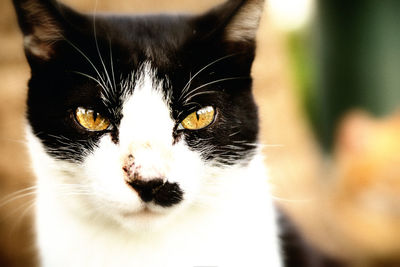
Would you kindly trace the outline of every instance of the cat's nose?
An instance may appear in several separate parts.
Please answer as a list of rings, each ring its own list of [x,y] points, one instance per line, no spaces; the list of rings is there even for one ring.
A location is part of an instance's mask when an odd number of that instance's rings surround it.
[[[164,182],[162,179],[155,179],[146,181],[138,179],[133,179],[135,180],[130,180],[127,182],[139,195],[141,199],[145,202],[149,202],[153,200],[155,195],[156,195],[162,186],[163,186]]]
[[[129,155],[122,169],[125,173],[126,182],[131,188],[135,190],[141,199],[145,202],[151,202],[164,207],[169,207],[178,203],[183,199],[183,192],[178,184],[169,182],[167,180],[165,177],[150,178],[147,176],[143,177],[143,172],[141,167],[135,165],[135,160],[133,156]]]
[[[145,202],[149,202],[153,201],[154,203],[163,207],[169,207],[179,203],[183,200],[183,192],[177,183],[171,183],[162,179],[158,178],[157,179],[145,180],[137,179],[129,180],[127,181],[128,185],[132,187],[138,194],[141,199]]]

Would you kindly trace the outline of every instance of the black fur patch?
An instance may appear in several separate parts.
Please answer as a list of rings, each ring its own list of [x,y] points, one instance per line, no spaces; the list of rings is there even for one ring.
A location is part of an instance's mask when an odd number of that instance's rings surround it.
[[[155,179],[147,181],[144,181],[138,179],[127,182],[139,195],[142,200],[146,202],[154,201],[154,203],[163,207],[169,207],[179,203],[179,202],[183,200],[183,192],[177,183],[164,182],[162,179]]]
[[[287,267],[344,267],[349,266],[343,262],[339,259],[335,259],[324,254],[318,249],[314,247],[308,242],[303,238],[298,230],[294,225],[288,216],[286,216],[284,212],[281,211],[279,214],[279,225],[281,229],[281,240],[282,248],[281,248],[284,260],[284,266]]]

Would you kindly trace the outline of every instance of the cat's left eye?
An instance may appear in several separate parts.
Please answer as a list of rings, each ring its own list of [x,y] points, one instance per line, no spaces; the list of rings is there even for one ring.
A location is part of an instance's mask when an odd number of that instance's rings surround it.
[[[110,121],[99,113],[91,109],[87,109],[82,107],[78,107],[75,112],[75,116],[77,120],[80,125],[88,130],[93,131],[103,131],[109,128],[110,124]]]
[[[190,114],[182,121],[178,127],[178,130],[186,129],[191,130],[198,130],[206,127],[210,125],[214,120],[215,115],[215,111],[213,107],[212,106],[209,106],[202,108]]]

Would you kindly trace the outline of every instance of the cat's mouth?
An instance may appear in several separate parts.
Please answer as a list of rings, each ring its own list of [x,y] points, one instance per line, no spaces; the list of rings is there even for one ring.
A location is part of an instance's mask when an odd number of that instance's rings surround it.
[[[140,217],[149,218],[157,218],[163,215],[163,213],[155,211],[151,209],[147,206],[144,207],[144,208],[138,211],[132,212],[126,212],[121,215],[126,218],[136,218]]]
[[[144,203],[153,203],[156,205],[163,207],[170,207],[177,204],[183,200],[183,192],[178,183],[173,183],[166,181],[162,179],[154,179],[145,181],[137,179],[127,181],[128,185],[134,189]]]

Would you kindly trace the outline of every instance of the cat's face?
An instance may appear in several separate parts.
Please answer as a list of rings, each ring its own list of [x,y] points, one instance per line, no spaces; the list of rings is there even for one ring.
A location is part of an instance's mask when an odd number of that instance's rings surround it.
[[[78,14],[64,6],[49,0],[14,0],[24,37],[26,54],[32,70],[32,76],[29,85],[27,117],[30,125],[30,139],[32,155],[39,182],[54,185],[54,194],[60,196],[73,211],[84,211],[90,216],[105,218],[130,226],[143,222],[147,223],[157,217],[167,217],[218,196],[223,190],[222,174],[246,166],[255,153],[258,129],[257,113],[251,92],[250,68],[254,57],[254,38],[263,1],[231,1],[203,15],[197,16],[154,15],[150,16],[115,16],[108,15],[86,16]]]

